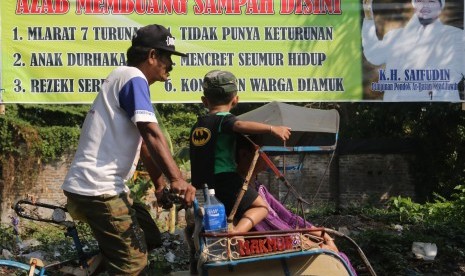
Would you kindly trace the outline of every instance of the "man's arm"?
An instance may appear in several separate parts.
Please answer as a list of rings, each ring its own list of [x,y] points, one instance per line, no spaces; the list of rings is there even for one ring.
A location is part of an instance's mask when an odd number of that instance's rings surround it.
[[[181,195],[184,195],[185,202],[189,205],[192,203],[195,197],[195,188],[184,180],[179,169],[176,164],[171,154],[166,140],[157,124],[152,122],[138,122],[137,126],[142,137],[145,143],[146,149],[150,158],[155,166],[158,167],[158,171],[167,177],[171,184],[171,189]],[[158,172],[154,171],[154,177],[157,177]],[[148,158],[147,156],[143,157],[141,158]],[[141,149],[141,154],[143,153]]]
[[[376,32],[376,28],[373,14],[372,5],[373,0],[363,0],[364,19],[362,25],[362,42],[363,52],[366,59],[372,64],[377,66],[381,65],[385,63],[388,56],[386,53],[386,45],[384,45],[383,41],[378,39]]]
[[[291,135],[290,128],[285,126],[273,126],[266,124],[256,122],[248,121],[242,121],[238,120],[234,123],[233,130],[235,132],[247,134],[265,134],[269,133],[279,138],[284,141],[289,139],[290,135]]]
[[[366,21],[367,20],[373,20],[374,18],[373,14],[372,5],[373,0],[363,0],[363,8]]]
[[[160,198],[162,194],[166,184],[163,174],[159,167],[155,164],[150,155],[149,151],[145,142],[143,142],[141,147],[140,156],[140,157],[143,162],[145,168],[149,174],[150,177],[155,187],[155,194],[158,200]]]

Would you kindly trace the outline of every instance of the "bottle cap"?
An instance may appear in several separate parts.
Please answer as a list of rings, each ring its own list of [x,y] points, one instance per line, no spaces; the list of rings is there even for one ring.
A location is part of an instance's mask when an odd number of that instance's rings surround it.
[[[208,190],[209,194],[210,195],[215,195],[215,190],[214,189],[210,189]]]

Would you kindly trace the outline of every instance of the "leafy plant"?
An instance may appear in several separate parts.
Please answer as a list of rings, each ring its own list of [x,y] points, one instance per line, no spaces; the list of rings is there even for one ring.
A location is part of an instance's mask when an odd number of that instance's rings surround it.
[[[439,195],[435,194],[435,198],[434,202],[427,202],[424,204],[414,203],[411,198],[405,198],[400,196],[391,198],[388,205],[391,212],[396,213],[399,217],[399,222],[408,223],[420,223],[431,225],[442,225],[450,223],[461,225],[465,225],[465,189],[463,184],[455,187],[456,192],[451,195],[452,200],[449,201],[445,198]]]
[[[133,199],[139,202],[144,202],[144,199],[147,194],[148,190],[152,187],[153,187],[153,183],[152,182],[146,173],[138,171],[137,170],[133,178],[129,180],[127,184],[131,191],[131,196],[132,194]]]
[[[52,112],[48,109],[46,105],[40,106],[8,105],[7,111],[5,115],[0,116],[0,176],[3,181],[2,199],[29,190],[34,184],[43,161],[47,162],[55,160],[62,157],[67,151],[71,150],[76,146],[79,135],[79,126],[76,122],[80,117],[83,122],[83,117],[86,113],[79,112],[72,108],[66,109],[56,109]],[[51,120],[57,123],[61,121],[64,125],[56,125],[48,126]],[[76,118],[68,121],[63,118]]]
[[[15,251],[17,246],[16,244],[17,240],[12,227],[1,225],[0,226],[0,253],[2,248],[11,251]]]
[[[452,204],[454,205],[450,208],[453,208],[454,212],[453,213],[453,220],[459,222],[460,224],[465,226],[465,185],[459,185],[454,188],[456,192],[452,194],[453,203]]]
[[[423,207],[419,204],[413,202],[411,198],[406,198],[399,196],[398,197],[394,197],[389,200],[391,210],[398,213],[400,222],[418,222],[423,221],[424,215],[423,211]]]

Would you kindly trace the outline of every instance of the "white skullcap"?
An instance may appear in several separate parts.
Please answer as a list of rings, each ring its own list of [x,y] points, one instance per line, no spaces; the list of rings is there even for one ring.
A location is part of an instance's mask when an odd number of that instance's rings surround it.
[[[445,5],[445,0],[439,0],[441,4],[441,9],[443,9]],[[412,6],[415,7],[415,1],[417,0],[412,0]]]

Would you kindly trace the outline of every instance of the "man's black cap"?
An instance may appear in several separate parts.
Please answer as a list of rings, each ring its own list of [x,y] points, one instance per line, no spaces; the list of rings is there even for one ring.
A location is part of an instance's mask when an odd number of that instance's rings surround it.
[[[174,46],[175,42],[175,38],[171,34],[168,29],[163,26],[156,24],[152,24],[140,28],[136,33],[132,39],[132,46],[140,46],[144,47],[164,50],[172,54],[185,57],[187,55],[183,53],[176,51]]]

